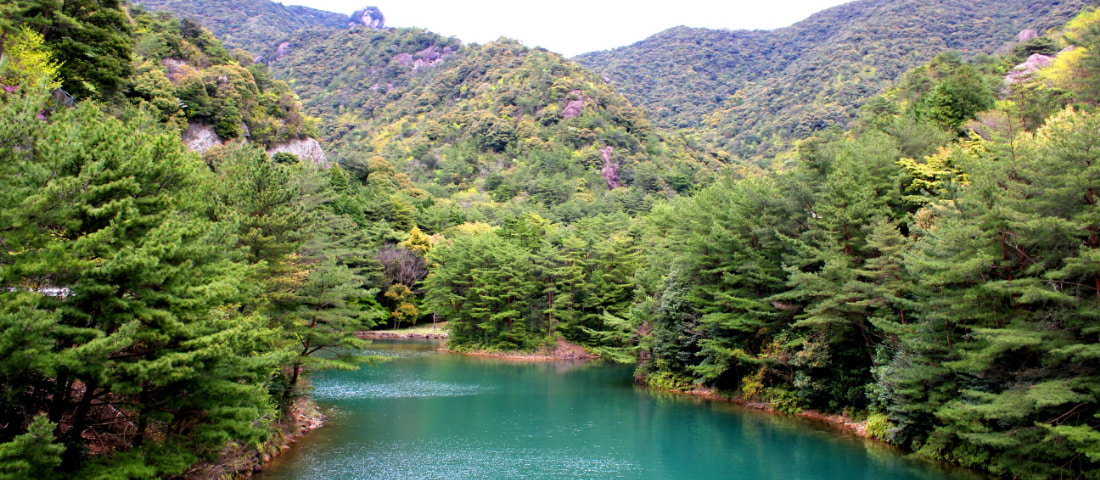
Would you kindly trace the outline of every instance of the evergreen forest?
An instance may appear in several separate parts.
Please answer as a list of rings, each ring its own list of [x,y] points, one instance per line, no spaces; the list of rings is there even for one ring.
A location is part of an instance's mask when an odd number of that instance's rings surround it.
[[[326,369],[372,368],[357,332],[431,323],[445,325],[450,351],[529,352],[571,343],[607,361],[634,365],[636,382],[664,391],[708,393],[793,413],[813,410],[864,422],[868,435],[923,458],[982,471],[998,479],[1100,478],[1100,10],[1089,2],[858,0],[773,32],[731,32],[676,27],[630,47],[571,58],[505,38],[479,45],[416,28],[384,28],[377,8],[344,15],[260,1],[15,0],[0,9],[0,478],[228,478],[243,471],[233,460],[267,450],[294,434],[310,405],[310,374]],[[316,139],[329,159],[323,163],[281,148]],[[190,141],[197,130],[216,140],[198,149]]]

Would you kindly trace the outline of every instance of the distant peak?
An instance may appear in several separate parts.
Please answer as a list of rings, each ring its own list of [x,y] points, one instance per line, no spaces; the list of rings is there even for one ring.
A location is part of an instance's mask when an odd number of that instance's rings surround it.
[[[379,8],[374,6],[369,6],[353,13],[349,19],[349,27],[364,26],[373,29],[381,29],[385,28],[385,18]]]

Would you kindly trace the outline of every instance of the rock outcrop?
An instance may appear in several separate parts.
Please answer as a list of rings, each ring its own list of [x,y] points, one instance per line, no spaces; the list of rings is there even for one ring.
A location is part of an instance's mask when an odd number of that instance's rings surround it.
[[[585,100],[583,93],[579,90],[571,90],[566,96],[564,100],[563,100],[566,104],[561,113],[562,119],[569,119],[577,117],[583,111]]]
[[[187,149],[197,152],[203,153],[210,148],[224,143],[218,137],[212,126],[194,122],[191,122],[183,136],[183,141]]]
[[[323,149],[317,140],[308,137],[277,144],[266,150],[268,156],[273,156],[277,153],[284,152],[293,154],[303,161],[307,161],[314,165],[329,169],[331,165]],[[192,122],[183,136],[183,141],[187,149],[200,153],[204,153],[212,147],[226,144],[217,135],[212,126],[199,123]]]
[[[1030,56],[1025,62],[1020,64],[1013,68],[1007,75],[1005,80],[1006,84],[1012,84],[1027,80],[1034,73],[1051,64],[1055,58],[1057,58],[1036,53]]]
[[[601,174],[611,191],[622,186],[619,175],[619,170],[621,166],[621,162],[612,162],[613,147],[607,146],[598,150],[604,161],[604,165],[601,170]]]
[[[361,10],[354,12],[349,19],[348,27],[357,27],[361,26],[372,29],[381,29],[385,28],[385,18],[379,8],[372,6],[368,6]]]
[[[320,144],[314,138],[305,138],[303,139],[293,139],[288,142],[274,145],[266,151],[269,156],[273,156],[277,153],[284,152],[296,155],[303,161],[309,161],[313,165],[329,168],[331,165]]]
[[[290,42],[283,42],[278,45],[275,55],[277,61],[278,60],[284,58],[289,52],[290,46]]]
[[[170,58],[165,58],[160,62],[166,69],[166,75],[170,82],[176,84],[180,79],[197,71],[194,67],[189,64],[186,60]]]
[[[1038,31],[1031,29],[1025,29],[1018,34],[1016,41],[1019,43],[1027,42],[1029,40],[1039,37]]]
[[[411,67],[414,71],[424,67],[436,65],[453,52],[452,48],[448,46],[441,49],[437,45],[432,45],[422,50],[414,53],[400,53],[393,58],[404,67]]]

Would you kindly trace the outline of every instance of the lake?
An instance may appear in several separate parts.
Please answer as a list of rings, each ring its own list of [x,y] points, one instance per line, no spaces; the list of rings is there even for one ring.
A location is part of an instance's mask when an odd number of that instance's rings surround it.
[[[438,344],[426,341],[375,341],[370,353],[386,356],[391,360],[353,372],[325,372],[314,377],[315,399],[329,415],[328,425],[311,433],[266,467],[261,480],[292,479],[704,479],[939,480],[979,480],[978,476],[908,459],[895,449],[834,432],[826,426],[807,420],[757,412],[726,403],[652,391],[633,384],[632,368],[593,362],[526,363],[437,352]]]

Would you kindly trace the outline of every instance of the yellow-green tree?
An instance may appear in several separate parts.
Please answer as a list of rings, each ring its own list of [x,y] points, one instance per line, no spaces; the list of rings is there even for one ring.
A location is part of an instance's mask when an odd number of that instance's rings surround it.
[[[58,75],[61,65],[53,58],[53,54],[45,48],[43,36],[24,25],[20,27],[17,33],[6,40],[2,46],[2,57],[0,57],[0,84],[6,87],[17,87],[21,85],[38,85],[41,81],[48,89],[54,89],[60,86]]]

